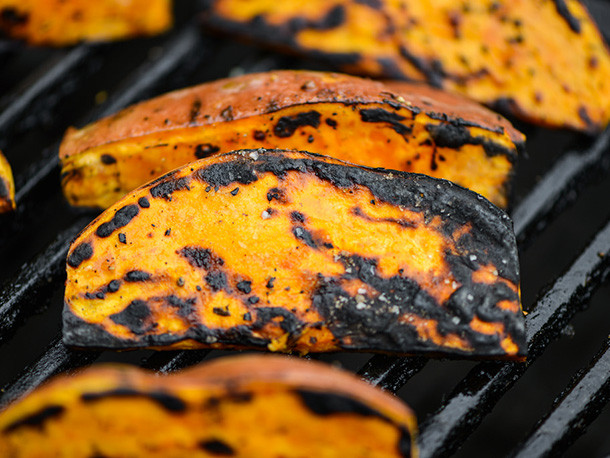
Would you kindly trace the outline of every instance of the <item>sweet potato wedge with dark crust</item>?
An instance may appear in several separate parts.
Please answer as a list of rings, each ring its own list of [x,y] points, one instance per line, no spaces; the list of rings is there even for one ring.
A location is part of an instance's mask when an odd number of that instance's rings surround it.
[[[506,206],[513,165],[524,138],[508,121],[473,102],[423,86],[400,82],[384,84],[346,75],[314,72],[276,71],[221,80],[178,91],[138,104],[79,130],[69,129],[60,148],[64,192],[71,205],[108,207],[127,192],[161,174],[187,163],[213,154],[254,147],[299,149],[327,155],[359,164],[426,174],[451,180],[480,193],[499,206]]]
[[[12,173],[9,163],[0,150],[0,213],[12,211],[15,209],[15,198],[14,200],[15,188]]]
[[[106,41],[160,33],[168,29],[172,22],[172,0],[5,0],[0,0],[0,32],[9,37],[23,40],[34,45],[67,46],[83,41]]]
[[[597,28],[583,5],[576,0],[518,0],[514,1],[472,0],[461,2],[450,0],[311,0],[305,5],[299,1],[210,0],[204,19],[206,26],[304,55],[323,58],[344,70],[368,75],[426,81],[436,86],[460,93],[529,121],[548,126],[573,128],[593,133],[602,129],[610,119],[610,54]]]
[[[520,359],[525,353],[523,318],[520,305],[517,248],[509,217],[482,197],[450,182],[421,175],[359,167],[322,156],[278,150],[246,150],[193,162],[133,192],[100,215],[74,241],[68,253],[63,332],[64,342],[70,346],[108,348],[248,348],[287,352],[363,351],[482,358]]]
[[[0,414],[0,455],[4,457],[47,456],[120,457],[131,456],[262,457],[416,457],[416,421],[412,412],[396,398],[358,379],[351,374],[317,362],[309,362],[289,357],[250,355],[219,359],[173,375],[161,376],[128,366],[102,365],[88,369],[75,376],[60,376]]]

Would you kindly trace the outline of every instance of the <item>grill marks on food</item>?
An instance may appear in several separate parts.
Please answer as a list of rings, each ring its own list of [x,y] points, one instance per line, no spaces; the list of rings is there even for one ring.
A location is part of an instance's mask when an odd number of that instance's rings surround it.
[[[416,443],[416,421],[412,412],[398,400],[348,373],[317,362],[307,363],[296,359],[250,355],[213,361],[172,375],[159,375],[130,366],[95,366],[68,376],[59,376],[0,413],[0,452],[3,456],[75,454],[89,456],[114,456],[122,450],[140,456],[154,451],[159,456],[199,454],[222,457],[241,456],[279,456],[285,453],[285,444],[299,443],[299,452],[306,456],[320,456],[330,448],[343,455],[408,457],[418,454],[409,444]],[[68,443],[57,439],[75,430],[79,432]],[[252,419],[245,429],[244,420]],[[265,416],[265,422],[255,420]]]
[[[139,214],[139,209],[137,205],[130,204],[123,207],[116,211],[116,212],[110,221],[103,223],[97,228],[96,233],[97,237],[105,238],[110,236],[116,230],[124,227],[131,222],[131,220]]]
[[[383,172],[345,165],[326,158],[303,153],[259,150],[228,155],[179,170],[167,181],[190,180],[191,185],[180,204],[197,205],[202,219],[183,221],[194,229],[185,233],[172,232],[168,254],[159,256],[169,267],[158,261],[151,276],[153,259],[141,258],[142,267],[108,278],[112,271],[104,272],[105,286],[111,281],[130,283],[130,289],[142,282],[150,282],[149,290],[133,291],[124,310],[109,315],[111,321],[132,331],[129,338],[115,336],[108,326],[108,342],[87,341],[86,333],[67,328],[68,343],[83,346],[164,346],[192,339],[204,347],[212,344],[230,347],[267,348],[284,351],[325,351],[341,349],[486,357],[521,355],[525,349],[523,324],[518,297],[518,269],[515,243],[508,217],[492,205],[461,188],[423,176]],[[181,227],[180,209],[170,209],[174,202],[163,201],[163,212],[148,216],[164,228],[163,214],[173,215],[172,227]],[[68,279],[66,314],[78,314],[78,304],[71,298],[87,282]],[[115,259],[124,248],[111,244],[94,250]],[[163,325],[173,317],[184,323],[170,332]],[[139,221],[131,230],[137,232],[147,221]],[[66,328],[78,322],[66,318]],[[109,295],[104,299],[116,301],[118,297]],[[238,183],[239,193],[230,194]],[[138,268],[139,254],[132,265]],[[137,193],[125,200],[139,199]],[[164,186],[162,179],[153,186]]]

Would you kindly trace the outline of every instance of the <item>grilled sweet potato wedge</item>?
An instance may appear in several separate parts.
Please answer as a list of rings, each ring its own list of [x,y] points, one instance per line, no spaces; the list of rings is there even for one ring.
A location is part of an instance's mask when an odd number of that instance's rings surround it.
[[[489,0],[471,0],[464,2],[449,0],[311,0],[305,5],[299,1],[210,0],[204,23],[210,27],[302,54],[324,58],[344,70],[368,75],[419,80],[460,93],[529,121],[555,127],[567,127],[595,133],[607,124],[610,118],[610,55],[597,28],[583,5],[576,0],[520,0],[501,2]]]
[[[519,359],[525,352],[523,318],[520,306],[517,251],[509,217],[482,197],[452,183],[420,175],[357,167],[331,158],[299,152],[260,149],[217,156],[189,164],[133,192],[100,215],[74,241],[68,254],[63,335],[65,344],[81,347],[116,348],[247,348],[300,353],[345,350],[484,358]]]
[[[213,154],[254,147],[299,149],[328,155],[359,164],[427,174],[452,180],[483,195],[499,206],[506,206],[513,165],[524,138],[509,122],[475,103],[428,87],[401,82],[384,84],[346,75],[314,72],[277,71],[226,79],[175,92],[138,104],[79,130],[69,129],[60,148],[64,192],[71,205],[107,207],[127,192],[161,174],[187,163]]]
[[[171,0],[0,0],[0,31],[9,37],[23,40],[31,44],[59,46],[71,45],[83,41],[100,41],[113,40],[137,36],[158,34],[169,28],[172,21]]]
[[[320,363],[276,356],[240,356],[217,360],[173,375],[161,376],[128,366],[99,365],[74,376],[60,376],[0,414],[0,455],[8,457],[37,456],[103,456],[107,457],[144,456],[164,457],[168,456],[304,457],[417,457],[416,441],[417,426],[413,413],[396,398],[359,380],[351,374]]]
[[[14,198],[15,190],[12,172],[9,164],[0,150],[0,213],[12,211],[15,209],[15,202]]]

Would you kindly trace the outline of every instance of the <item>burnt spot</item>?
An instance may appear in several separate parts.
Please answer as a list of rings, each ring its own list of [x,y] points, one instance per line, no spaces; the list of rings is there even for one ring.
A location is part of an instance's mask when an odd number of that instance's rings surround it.
[[[138,270],[134,270],[127,272],[128,273],[124,276],[124,280],[127,282],[142,282],[149,281],[151,278],[150,274],[146,272]]]
[[[97,228],[96,233],[97,237],[105,238],[111,235],[114,231],[127,225],[133,218],[139,214],[139,207],[134,204],[125,206],[118,210],[110,221],[103,223]]]
[[[232,106],[230,105],[221,111],[220,115],[225,121],[231,121],[234,119],[233,110]]]
[[[135,299],[125,309],[120,312],[110,315],[110,319],[117,324],[124,326],[131,330],[131,332],[137,335],[142,335],[151,329],[151,325],[149,323],[151,316],[151,312],[146,302],[141,300]]]
[[[148,199],[146,197],[142,197],[138,199],[138,205],[142,208],[148,208],[150,207],[150,203]]]
[[[165,297],[165,301],[172,307],[176,309],[179,316],[186,317],[190,316],[195,310],[194,306],[196,302],[195,298],[182,299],[174,295],[170,295]]]
[[[30,15],[26,12],[20,12],[17,8],[11,7],[5,7],[0,10],[0,23],[5,26],[10,27],[20,26],[27,24]]]
[[[212,309],[213,313],[220,316],[227,317],[231,316],[230,311],[229,313],[228,307],[225,308],[215,307]]]
[[[318,246],[311,232],[300,226],[296,226],[292,230],[293,235],[299,240],[303,242],[307,245],[312,248],[317,248]]]
[[[194,153],[196,158],[201,159],[211,156],[220,151],[220,147],[213,145],[209,143],[200,144],[195,147],[195,151]]]
[[[404,136],[411,133],[412,129],[400,122],[406,119],[406,117],[388,111],[380,108],[374,108],[370,109],[361,109],[360,112],[361,119],[363,122],[374,123],[386,123],[392,126],[392,129],[399,134]]]
[[[558,13],[566,22],[572,31],[578,34],[582,33],[581,32],[581,25],[578,19],[572,15],[565,1],[566,0],[553,0],[555,6]]]
[[[147,399],[152,401],[169,412],[178,413],[184,412],[187,406],[183,400],[167,392],[159,390],[149,391],[140,391],[130,388],[119,388],[117,389],[91,393],[84,393],[80,396],[83,402],[88,403],[100,401],[113,398],[140,398]]]
[[[410,432],[405,428],[401,426],[401,432],[399,441],[398,446],[399,452],[401,456],[408,457],[412,456],[412,440]]]
[[[67,262],[69,266],[75,268],[79,267],[82,262],[91,258],[93,254],[93,249],[90,243],[83,242],[76,247],[70,254],[68,257]]]
[[[123,233],[119,233],[118,236],[119,242],[123,244],[125,244],[127,243],[126,234]]]
[[[292,211],[290,217],[291,215],[291,220],[296,223],[305,223],[305,217],[302,213],[297,211]]]
[[[266,136],[265,132],[259,130],[255,130],[253,134],[253,138],[258,141],[262,141],[265,140]]]
[[[22,427],[34,427],[42,430],[45,422],[50,419],[56,418],[62,415],[65,410],[64,406],[56,405],[50,405],[35,412],[17,420],[7,425],[3,430],[4,433],[10,433]]]
[[[199,117],[202,104],[201,100],[197,97],[193,102],[191,106],[191,109],[189,115],[189,124],[193,125],[197,123],[197,118]]]
[[[292,136],[297,128],[304,126],[311,126],[315,128],[319,127],[321,116],[319,112],[313,110],[308,112],[299,113],[293,116],[284,116],[280,118],[274,127],[274,133],[277,137],[284,138]]]
[[[113,280],[109,282],[106,288],[105,288],[107,292],[114,293],[118,291],[121,285],[121,282],[118,280]]]
[[[578,110],[578,114],[580,118],[585,124],[588,130],[595,132],[596,128],[597,128],[596,124],[592,121],[585,106],[580,106]]]
[[[8,199],[9,197],[9,189],[7,184],[0,176],[0,199]]]
[[[251,291],[251,281],[247,281],[245,280],[237,283],[236,288],[240,291],[248,295]]]
[[[227,186],[233,183],[240,183],[245,185],[257,181],[258,178],[251,168],[247,163],[243,162],[232,161],[228,163],[220,163],[210,164],[207,168],[197,171],[196,178],[214,187]]]
[[[108,154],[102,154],[101,158],[101,162],[106,165],[110,165],[116,163],[117,161],[114,157]]]
[[[256,296],[252,296],[248,298],[248,303],[253,304],[257,304],[260,300],[260,298]]]
[[[365,5],[370,7],[371,8],[380,10],[383,7],[382,0],[355,0],[355,3],[357,3]]]
[[[298,389],[293,392],[301,399],[304,406],[314,414],[320,416],[328,416],[338,414],[348,414],[369,417],[379,417],[386,421],[389,421],[387,417],[363,403],[359,401],[338,393],[322,392],[302,389]]]
[[[224,260],[221,258],[213,254],[209,249],[193,246],[186,246],[177,253],[186,259],[193,267],[202,268],[209,270],[214,267],[224,265]]]
[[[276,279],[276,277],[270,277],[267,282],[266,284],[266,288],[271,289],[274,287],[274,283]]]
[[[216,271],[216,270],[208,273],[204,278],[206,282],[210,287],[214,291],[218,291],[224,289],[227,285],[227,278],[225,273],[221,271]]]
[[[252,316],[250,312],[248,312],[244,314],[242,318],[243,318],[244,321],[252,321]]]
[[[440,124],[427,124],[425,127],[437,147],[445,147],[454,149],[458,149],[467,144],[472,145],[481,145],[487,156],[491,157],[499,155],[504,155],[513,163],[516,159],[516,153],[514,150],[480,136],[472,136],[468,128],[462,125],[451,123],[442,123]],[[434,154],[432,159],[435,160]]]
[[[171,201],[171,197],[174,192],[186,189],[186,190],[190,190],[189,179],[185,177],[177,179],[169,179],[151,188],[150,192],[153,198],[163,198],[168,201]]]
[[[326,118],[325,122],[326,124],[334,129],[336,129],[338,123],[337,122],[337,121],[331,118]]]
[[[230,193],[232,196],[236,196],[239,192],[239,187],[237,187],[233,189]]]
[[[382,222],[396,224],[404,228],[416,228],[417,226],[416,224],[410,221],[402,219],[388,218],[375,218],[365,214],[360,207],[354,207],[351,211],[352,214],[368,221],[373,222]],[[370,202],[374,205],[374,201]]]
[[[256,320],[251,326],[252,330],[258,331],[265,327],[268,324],[274,322],[278,324],[283,331],[289,334],[291,341],[296,341],[300,336],[305,324],[299,320],[297,316],[287,309],[280,307],[256,307]]]
[[[274,200],[276,200],[280,203],[287,203],[287,199],[284,191],[276,187],[269,189],[267,193],[267,199],[270,203]]]
[[[235,452],[233,448],[226,443],[218,439],[207,439],[199,442],[199,447],[203,450],[211,454],[221,456],[234,456]]]

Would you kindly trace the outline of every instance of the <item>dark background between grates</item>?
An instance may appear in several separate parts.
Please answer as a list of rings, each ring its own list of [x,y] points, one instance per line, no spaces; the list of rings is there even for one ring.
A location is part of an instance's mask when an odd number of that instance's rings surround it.
[[[421,426],[422,456],[450,455],[463,443],[456,456],[499,456],[509,454],[536,456],[559,453],[592,422],[586,433],[568,449],[567,456],[605,456],[610,454],[610,410],[606,405],[610,392],[610,351],[607,344],[610,331],[610,288],[604,280],[610,270],[608,259],[597,254],[610,252],[610,180],[606,177],[610,162],[610,131],[595,139],[564,131],[552,131],[516,123],[528,136],[528,156],[520,160],[516,182],[513,217],[520,244],[523,305],[532,312],[528,317],[528,333],[542,326],[531,341],[532,365],[451,361],[424,361],[420,359],[346,354],[323,355],[315,358],[338,364],[396,392],[414,408]],[[35,49],[0,41],[0,146],[13,166],[17,184],[19,209],[16,214],[0,218],[0,309],[0,403],[5,403],[57,371],[73,369],[94,361],[124,361],[166,372],[206,359],[232,354],[220,351],[174,352],[155,354],[151,351],[89,353],[66,350],[58,341],[63,290],[66,242],[96,214],[70,209],[61,196],[56,156],[58,143],[67,125],[79,126],[133,102],[180,87],[234,74],[278,68],[327,69],[322,64],[281,56],[221,38],[201,35],[196,23],[197,2],[183,0],[177,4],[177,27],[165,36],[108,44],[78,46],[67,50]],[[592,0],[587,3],[607,38],[610,34],[610,4]],[[553,415],[533,434],[529,432],[553,409]],[[463,408],[472,406],[471,414],[463,415]],[[587,312],[571,317],[586,306]],[[470,403],[479,396],[486,400]],[[594,246],[586,248],[595,236]]]

